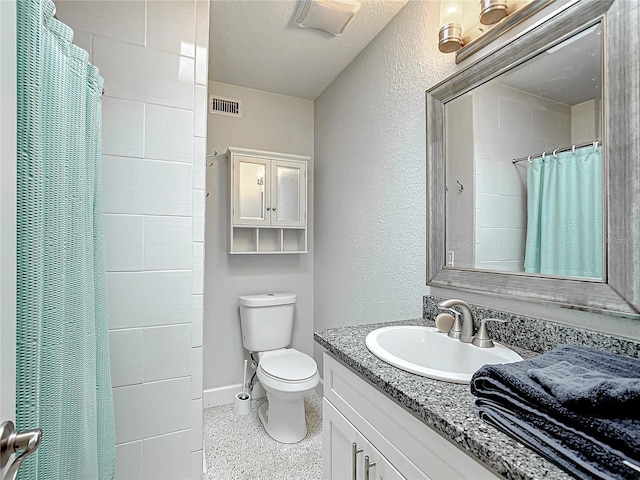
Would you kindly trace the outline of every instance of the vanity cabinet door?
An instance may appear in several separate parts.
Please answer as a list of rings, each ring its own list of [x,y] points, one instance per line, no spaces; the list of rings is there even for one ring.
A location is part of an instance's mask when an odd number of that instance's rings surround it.
[[[334,406],[325,398],[323,402],[323,480],[404,480],[405,478]],[[369,458],[368,476],[365,458]]]
[[[358,430],[339,413],[331,403],[323,398],[323,480],[364,480],[364,456],[369,454],[368,443]]]

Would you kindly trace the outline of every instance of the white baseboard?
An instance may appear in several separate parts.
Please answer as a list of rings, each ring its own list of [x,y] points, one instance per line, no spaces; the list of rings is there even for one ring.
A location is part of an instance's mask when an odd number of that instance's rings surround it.
[[[203,390],[203,408],[207,408],[225,405],[233,404],[235,395],[242,391],[242,384],[234,384],[230,385]],[[253,388],[252,399],[263,398],[266,394],[263,387],[257,381]]]
[[[208,408],[225,405],[233,404],[235,395],[242,391],[242,384],[233,384],[231,385],[203,390],[203,408]],[[257,399],[266,396],[266,392],[259,382],[255,382],[253,389],[252,398]],[[322,397],[324,383],[322,378],[315,388],[317,394]]]

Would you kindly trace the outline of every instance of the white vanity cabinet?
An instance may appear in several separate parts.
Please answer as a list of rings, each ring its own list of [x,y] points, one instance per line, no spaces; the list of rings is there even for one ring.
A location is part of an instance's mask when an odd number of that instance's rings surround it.
[[[409,479],[414,480],[429,479],[433,480],[448,479],[454,480],[471,479],[476,480],[500,478],[402,407],[327,353],[324,353],[323,439],[323,479],[328,480],[355,480]],[[367,472],[365,456],[369,457],[370,465]]]
[[[307,253],[307,163],[310,157],[229,147],[229,161],[229,254]]]

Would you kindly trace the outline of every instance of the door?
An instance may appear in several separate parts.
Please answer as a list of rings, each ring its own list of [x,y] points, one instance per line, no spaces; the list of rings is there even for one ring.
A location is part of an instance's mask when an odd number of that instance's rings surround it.
[[[16,252],[15,248],[16,236],[16,84],[16,0],[0,0],[0,218],[0,422],[10,420],[15,422],[15,349],[16,307],[15,303],[16,293]],[[6,468],[1,471],[3,477]]]
[[[271,175],[271,225],[280,226],[302,227],[306,225],[306,163],[277,160],[272,160]]]
[[[245,156],[233,155],[232,165],[234,178],[233,209],[233,225],[245,225],[260,226],[269,225],[270,221],[269,187],[270,161],[265,159]]]
[[[323,480],[364,480],[364,456],[369,454],[368,443],[362,435],[325,397],[323,403]]]

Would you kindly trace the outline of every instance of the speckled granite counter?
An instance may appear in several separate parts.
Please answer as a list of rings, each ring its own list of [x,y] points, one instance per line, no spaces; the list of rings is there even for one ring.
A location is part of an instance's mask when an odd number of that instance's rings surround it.
[[[315,340],[340,360],[427,424],[442,434],[498,474],[508,479],[519,480],[549,479],[566,480],[572,477],[535,453],[478,418],[474,413],[473,400],[469,386],[438,381],[405,372],[382,361],[369,352],[365,344],[366,335],[377,328],[392,325],[424,325],[433,326],[433,322],[422,319],[335,328],[317,331],[314,335]],[[517,347],[511,347],[526,359],[537,354]]]

